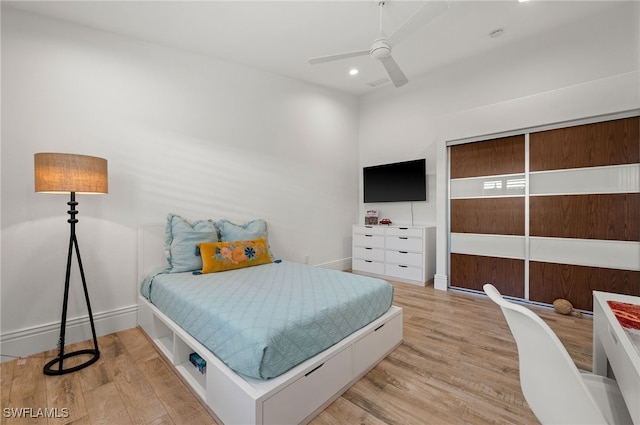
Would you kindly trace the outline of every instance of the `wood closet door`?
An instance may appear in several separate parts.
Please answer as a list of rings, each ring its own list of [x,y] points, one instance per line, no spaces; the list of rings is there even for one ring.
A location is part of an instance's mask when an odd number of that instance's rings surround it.
[[[639,191],[640,167],[640,122],[638,116],[597,123],[531,133],[529,145],[530,155],[530,239],[529,300],[551,304],[555,298],[567,298],[579,309],[592,310],[592,290],[598,290],[640,296],[640,195]]]
[[[525,258],[525,135],[519,135],[458,145],[450,147],[450,282],[450,286],[482,291],[484,283],[493,283],[504,295],[524,298]]]

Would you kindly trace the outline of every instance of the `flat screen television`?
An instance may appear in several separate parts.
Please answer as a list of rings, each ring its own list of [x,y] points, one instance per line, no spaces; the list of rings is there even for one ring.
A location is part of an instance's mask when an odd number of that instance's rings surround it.
[[[413,201],[426,201],[426,172],[425,159],[418,159],[409,161],[365,167],[363,169],[363,183],[364,203],[390,202]]]

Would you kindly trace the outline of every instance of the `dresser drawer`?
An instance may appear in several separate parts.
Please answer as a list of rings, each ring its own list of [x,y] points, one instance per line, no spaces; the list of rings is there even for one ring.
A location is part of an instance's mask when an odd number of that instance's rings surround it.
[[[353,258],[352,261],[352,271],[358,271],[375,274],[383,275],[385,271],[385,264],[382,262],[378,262],[370,260],[365,260]]]
[[[423,269],[418,267],[408,266],[393,264],[385,264],[385,274],[393,278],[394,277],[421,282],[424,282]]]
[[[354,234],[359,234],[380,235],[384,235],[385,233],[385,228],[377,226],[354,226],[353,229]]]
[[[383,249],[373,248],[368,248],[355,246],[353,249],[352,257],[356,259],[370,260],[382,262],[385,260],[385,252]]]
[[[400,251],[417,252],[423,252],[423,239],[419,238],[400,236],[385,236],[385,248],[388,250]]]
[[[404,251],[385,251],[385,262],[389,263],[405,265],[409,266],[422,267],[423,265],[423,254],[419,253],[410,252]]]
[[[413,237],[422,238],[423,234],[423,230],[420,228],[396,227],[390,227],[386,229],[385,235],[398,236]]]
[[[385,237],[380,235],[375,235],[355,234],[353,237],[353,245],[356,246],[366,247],[373,248],[384,248],[385,242]]]

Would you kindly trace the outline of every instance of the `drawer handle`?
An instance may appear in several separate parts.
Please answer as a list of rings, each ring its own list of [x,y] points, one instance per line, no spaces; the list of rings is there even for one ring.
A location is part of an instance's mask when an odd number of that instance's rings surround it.
[[[383,327],[386,323],[384,323],[382,324],[373,330],[375,331],[373,332],[377,331]]]
[[[399,237],[399,239],[403,240],[407,240],[409,238],[407,237]]]
[[[373,235],[366,234],[365,237],[372,237]]]
[[[399,253],[404,254],[408,254],[408,252],[406,251],[398,251]]]
[[[370,260],[363,260],[368,263],[372,263],[372,261]]]
[[[371,250],[374,248],[366,247],[363,249],[367,250]]]
[[[406,268],[408,268],[408,266],[404,265],[399,265],[399,267]]]
[[[400,230],[408,230],[408,228],[406,227],[399,227]]]
[[[305,374],[305,378],[306,377],[310,375],[319,369],[325,364],[323,363],[321,364]]]

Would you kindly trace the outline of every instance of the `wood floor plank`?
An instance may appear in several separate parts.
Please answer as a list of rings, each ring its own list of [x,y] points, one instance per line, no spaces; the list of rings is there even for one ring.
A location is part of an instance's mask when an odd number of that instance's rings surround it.
[[[15,364],[11,384],[11,390],[9,397],[8,406],[1,406],[15,409],[32,409],[45,408],[47,404],[45,377],[41,371],[45,363],[44,358],[40,356],[28,357],[25,362],[18,365],[17,360],[14,360]],[[28,412],[23,410],[21,413],[10,416],[5,422],[7,425],[20,424],[20,425],[41,423],[41,418],[33,417]]]
[[[55,425],[63,425],[87,415],[86,403],[78,374],[67,374],[58,376],[46,376],[47,407],[57,409],[62,413],[62,409],[67,409],[68,414],[56,414],[48,419],[48,424]]]
[[[316,418],[314,420],[314,424],[319,425],[338,425],[351,424],[384,425],[385,423],[368,412],[351,403],[344,398],[339,398],[326,409]]]
[[[126,412],[126,407],[114,382],[110,382],[94,388],[84,393],[87,406],[87,411],[92,424],[100,424],[112,422],[112,417],[117,416],[123,420],[122,412]],[[127,413],[126,418],[130,421]]]
[[[87,392],[91,390],[102,386],[109,383],[113,382],[109,369],[104,361],[99,361],[98,363],[77,372],[79,376],[83,392]]]
[[[389,394],[393,394],[407,406],[403,421],[419,423],[427,418],[431,418],[428,422],[436,422],[453,417],[461,417],[466,407],[466,402],[460,399],[448,397],[444,397],[440,389],[432,385],[433,379],[431,375],[427,378],[415,375],[406,369],[390,361],[380,365],[390,378],[390,382],[381,395],[384,399]]]
[[[69,422],[64,425],[95,425],[91,423],[88,414],[84,416],[70,422]],[[125,423],[121,424],[124,425],[128,425]],[[115,424],[108,424],[111,425],[117,425]],[[102,425],[104,424],[99,424]]]
[[[138,361],[148,359],[156,356],[157,354],[150,340],[142,334],[139,328],[133,328],[131,329],[118,332],[118,338],[134,360]]]
[[[110,334],[100,338],[98,343],[100,354],[100,361],[90,367],[84,368],[77,372],[80,378],[80,382],[85,393],[113,382],[113,378],[107,364],[107,360],[115,357],[125,352],[125,348],[120,342],[119,336],[115,334]],[[93,345],[87,341],[87,348],[93,348]]]
[[[168,414],[156,419],[148,424],[149,425],[174,425],[174,423],[170,416]]]
[[[373,425],[390,424],[414,425],[439,424],[481,425],[488,424],[538,424],[537,420],[527,405],[520,388],[516,345],[500,309],[485,296],[458,291],[441,291],[395,282],[395,304],[403,308],[403,342],[392,353],[311,421],[310,425],[367,424]],[[141,330],[134,328],[99,338],[101,357],[97,363],[77,372],[59,377],[42,375],[44,362],[57,356],[56,349],[30,357],[23,366],[15,360],[0,365],[1,407],[70,408],[69,418],[44,421],[40,418],[0,418],[0,424],[129,425],[208,425],[216,423],[208,410],[182,380]],[[558,336],[579,368],[590,371],[592,358],[592,318],[557,315],[552,309],[528,306],[548,323]],[[90,340],[68,347],[74,349],[91,347]]]
[[[139,362],[140,369],[154,389],[156,394],[175,424],[188,424],[193,425],[214,423],[211,417],[204,410],[202,404],[191,395],[189,390],[186,385],[182,382],[171,368],[167,365],[165,361],[158,356]]]
[[[92,420],[90,424],[93,425],[133,425],[131,418],[127,410],[124,410],[119,412],[112,416],[109,416],[107,419],[100,422],[96,422]],[[172,425],[169,421],[167,425]],[[75,423],[70,425],[76,425]]]
[[[125,352],[113,358],[105,360],[110,370],[117,389],[120,393],[134,424],[144,425],[168,413],[161,402],[155,393],[153,388],[130,355]]]
[[[11,386],[13,375],[14,366],[16,365],[16,361],[7,361],[0,364],[0,407],[7,407],[11,404],[9,402],[10,398]],[[7,422],[3,411],[3,414],[0,414],[0,425],[3,425]]]

